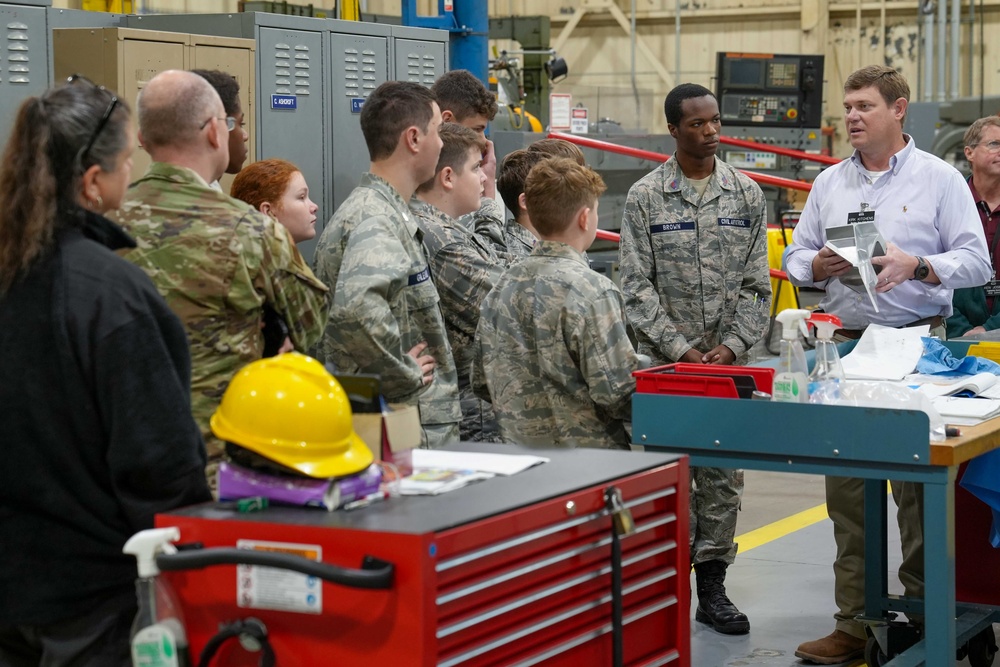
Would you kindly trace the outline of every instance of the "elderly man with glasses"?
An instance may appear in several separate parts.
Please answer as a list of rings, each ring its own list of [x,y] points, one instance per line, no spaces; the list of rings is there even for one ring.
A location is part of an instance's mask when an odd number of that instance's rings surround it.
[[[1000,238],[1000,117],[994,115],[977,120],[968,129],[964,137],[965,155],[970,164],[972,171],[968,184],[977,208],[987,242],[989,246],[992,271],[989,281],[982,286],[955,289],[953,299],[953,314],[947,319],[947,333],[949,338],[980,334],[1000,328],[1000,289],[1000,281],[997,277],[998,255],[998,242]]]
[[[207,474],[214,489],[214,470],[224,454],[223,444],[212,436],[208,421],[237,369],[262,356],[264,341],[261,328],[265,306],[273,308],[288,324],[290,338],[297,349],[306,350],[321,338],[328,312],[327,289],[308,268],[285,227],[246,204],[208,186],[223,175],[229,164],[229,132],[236,127],[236,119],[227,116],[220,96],[205,79],[191,72],[166,71],[151,79],[138,96],[139,141],[154,161],[147,172],[130,186],[117,218],[139,245],[123,255],[146,272],[186,327],[191,349],[192,371],[192,410],[205,438],[209,460]]]

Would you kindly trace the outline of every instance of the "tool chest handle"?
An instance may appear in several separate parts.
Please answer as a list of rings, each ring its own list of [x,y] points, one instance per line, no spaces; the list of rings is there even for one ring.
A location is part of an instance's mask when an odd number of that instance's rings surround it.
[[[204,548],[180,551],[172,554],[158,554],[155,562],[161,571],[174,571],[200,569],[212,566],[242,564],[263,566],[289,570],[317,577],[327,582],[355,588],[370,589],[391,589],[394,573],[394,564],[365,555],[360,569],[351,569],[307,559],[297,555],[232,548]]]

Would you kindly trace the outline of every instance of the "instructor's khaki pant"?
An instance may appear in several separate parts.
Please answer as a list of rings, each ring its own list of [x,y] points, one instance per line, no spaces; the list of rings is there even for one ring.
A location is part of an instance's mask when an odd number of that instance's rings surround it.
[[[837,629],[861,639],[866,638],[863,625],[854,619],[858,615],[864,613],[864,584],[865,572],[864,549],[864,480],[856,478],[826,477],[826,492],[828,512],[833,524],[838,553],[834,564],[836,602],[839,610],[835,615]],[[923,537],[923,500],[922,485],[910,482],[891,482],[893,496],[898,507],[897,518],[901,535],[903,561],[899,569],[899,577],[907,596],[922,597],[924,588]]]

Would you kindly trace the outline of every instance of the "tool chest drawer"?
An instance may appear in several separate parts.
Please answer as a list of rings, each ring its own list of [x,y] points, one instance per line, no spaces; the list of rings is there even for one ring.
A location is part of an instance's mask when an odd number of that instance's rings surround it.
[[[688,458],[671,455],[599,450],[530,450],[551,458],[551,462],[510,477],[494,479],[440,496],[395,498],[350,513],[274,507],[256,514],[240,514],[213,504],[157,516],[157,526],[179,526],[182,542],[224,547],[251,544],[257,548],[320,553],[318,560],[357,569],[366,555],[395,565],[393,586],[385,591],[354,589],[316,581],[315,609],[295,597],[310,594],[302,575],[272,573],[240,565],[166,574],[181,600],[192,648],[196,655],[223,623],[253,617],[263,621],[281,667],[325,665],[475,666],[508,665],[612,665],[612,519],[604,497],[609,487],[616,487],[635,524],[635,532],[620,538],[624,665],[689,665]],[[256,657],[232,642],[212,664],[222,666],[256,665]],[[515,446],[462,443],[454,450],[523,453]]]

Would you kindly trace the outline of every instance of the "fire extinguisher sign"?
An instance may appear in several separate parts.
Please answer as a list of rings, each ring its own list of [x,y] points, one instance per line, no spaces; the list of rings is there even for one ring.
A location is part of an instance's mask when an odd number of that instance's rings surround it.
[[[237,604],[240,608],[263,609],[314,614],[322,614],[322,582],[318,578],[282,569],[241,564],[237,566]],[[311,545],[245,540],[237,540],[237,548],[290,554],[317,561],[322,560],[322,548],[317,545]]]

